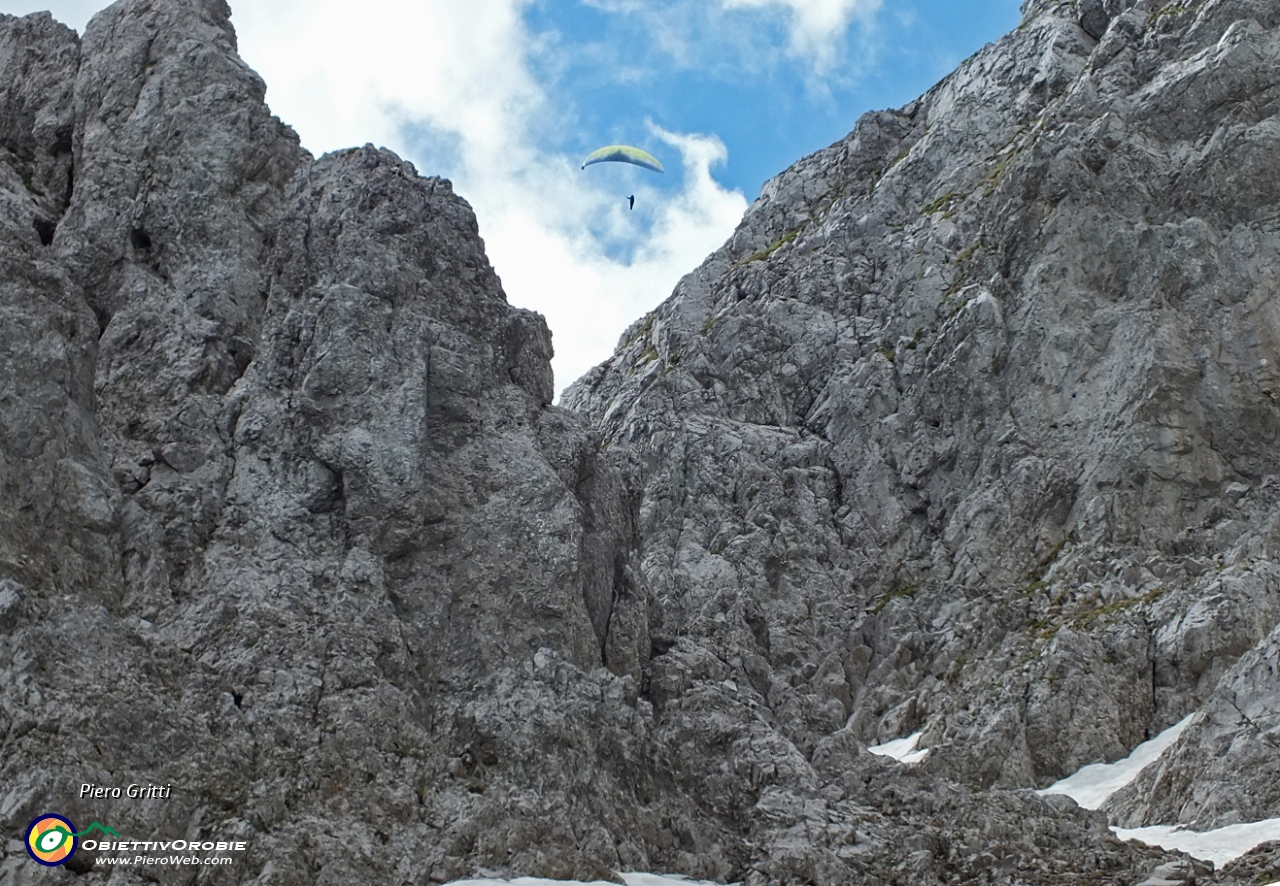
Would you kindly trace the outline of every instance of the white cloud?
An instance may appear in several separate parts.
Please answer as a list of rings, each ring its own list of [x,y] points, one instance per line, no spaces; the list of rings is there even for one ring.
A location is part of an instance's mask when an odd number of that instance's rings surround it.
[[[57,20],[83,33],[84,27],[93,14],[109,5],[105,0],[0,0],[0,13],[17,16],[43,11],[50,11]]]
[[[321,152],[373,140],[413,160],[424,174],[446,174],[476,211],[488,253],[512,303],[544,313],[554,334],[556,382],[562,388],[609,355],[627,325],[667,296],[677,281],[727,238],[746,208],[745,198],[718,185],[710,175],[711,165],[726,158],[725,148],[715,137],[683,136],[653,126],[652,135],[678,151],[684,165],[680,192],[655,191],[651,173],[628,166],[579,170],[580,159],[537,147],[570,111],[553,105],[529,69],[533,42],[522,21],[523,0],[367,0],[357,17],[343,0],[274,0],[269,4],[232,1],[242,56],[266,78],[271,109],[296,128],[307,148]],[[421,157],[417,151],[435,140],[450,145],[445,157]],[[628,194],[636,195],[637,210],[625,208]],[[680,175],[681,164],[668,164],[669,174]]]
[[[604,175],[627,186],[577,185],[574,193],[564,193],[561,215],[548,223],[548,213],[524,212],[499,213],[485,238],[509,293],[540,293],[534,307],[546,314],[556,339],[558,384],[563,387],[611,353],[622,330],[668,295],[676,282],[727,238],[747,208],[742,194],[727,191],[712,178],[710,168],[728,157],[724,145],[713,136],[680,135],[652,126],[653,134],[680,153],[684,174],[681,190],[674,197],[644,184],[646,173],[630,167],[602,170]],[[555,185],[530,172],[516,176],[517,186],[555,195]],[[635,244],[627,261],[609,258],[608,245]],[[608,230],[607,238],[590,234],[587,221],[597,217]],[[625,194],[636,195],[637,211],[626,209]]]
[[[649,47],[680,68],[719,69],[724,76],[732,77],[772,70],[787,54],[807,67],[811,88],[824,92],[828,78],[862,66],[863,58],[849,56],[849,30],[855,22],[861,23],[863,38],[870,31],[884,0],[651,0],[580,0],[587,5],[638,22],[646,34]],[[857,41],[861,55],[871,48],[865,40]],[[785,47],[777,40],[777,31],[787,34]]]
[[[810,62],[817,74],[826,74],[836,65],[846,32],[855,18],[869,22],[880,7],[881,0],[721,0],[725,8],[776,8],[788,12],[790,17],[789,33],[792,47],[795,53]]]
[[[485,152],[484,163],[520,147],[512,141],[522,135],[512,124],[513,118],[536,112],[543,97],[521,63],[524,55],[519,0],[474,0],[468,3],[434,0],[367,0],[356,15],[345,0],[240,0],[232,3],[241,55],[267,79],[271,108],[297,129],[307,148],[321,152],[372,141],[394,147],[404,140],[402,126],[412,120],[461,134],[471,149]]]
[[[650,149],[666,144],[668,177],[679,177],[679,191],[657,190],[652,173],[615,163],[579,170],[580,159],[539,147],[556,142],[573,109],[555,105],[532,73],[530,54],[545,50],[527,30],[522,17],[526,0],[364,0],[357,15],[347,0],[231,0],[241,56],[266,79],[271,110],[297,130],[305,147],[316,153],[372,142],[389,147],[416,164],[422,173],[447,175],[476,211],[488,253],[512,303],[544,313],[554,334],[556,383],[561,389],[610,354],[624,328],[668,295],[677,281],[728,237],[747,206],[744,196],[717,185],[709,170],[728,154],[715,136],[680,135],[652,126]],[[56,16],[71,15],[82,30],[90,3],[52,0]],[[636,195],[636,210],[625,208],[628,194]],[[0,0],[1,11],[17,0]]]

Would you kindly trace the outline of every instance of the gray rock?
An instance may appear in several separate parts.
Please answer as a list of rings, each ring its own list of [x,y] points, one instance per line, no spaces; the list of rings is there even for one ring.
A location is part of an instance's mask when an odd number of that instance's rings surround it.
[[[1244,655],[1218,684],[1204,709],[1204,717],[1186,730],[1179,742],[1131,786],[1108,802],[1108,809],[1117,822],[1140,826],[1157,823],[1181,823],[1198,830],[1280,817],[1280,690],[1275,681],[1280,662],[1280,628],[1276,629],[1256,648]]]
[[[625,335],[616,354],[552,405],[551,334],[540,316],[508,306],[466,203],[444,182],[371,145],[312,159],[263,103],[264,84],[240,59],[222,0],[121,0],[76,35],[41,15],[0,23],[0,772],[0,823],[10,836],[47,809],[134,835],[239,835],[252,846],[235,867],[173,873],[173,882],[302,884],[442,882],[480,871],[592,879],[644,868],[749,884],[1138,882],[1179,856],[1111,838],[1106,815],[1030,791],[1088,762],[1115,758],[1195,708],[1208,715],[1126,804],[1164,816],[1163,784],[1192,792],[1199,823],[1272,811],[1276,798],[1231,767],[1269,772],[1264,742],[1228,706],[1267,729],[1279,598],[1276,440],[1280,321],[1269,301],[1280,245],[1271,217],[1280,182],[1271,129],[1278,12],[1244,0],[1192,7],[1105,2],[1110,25],[1095,42],[1067,0],[1028,2],[1022,26],[906,108],[866,115],[847,138],[769,181],[732,239]],[[0,847],[0,882],[102,881],[86,852],[69,872],[37,870],[15,840]],[[78,784],[173,783],[165,803],[79,800]],[[912,766],[866,753],[866,746],[920,731],[929,756]],[[1195,875],[1228,884],[1261,871],[1258,854],[1239,873]],[[112,883],[143,883],[140,872],[114,871]]]
[[[0,165],[0,309],[5,321],[0,353],[0,562],[6,564],[3,578],[17,586],[93,596],[103,576],[119,573],[119,551],[112,538],[121,501],[100,461],[101,447],[94,428],[94,364],[98,329],[80,286],[55,259],[49,244],[66,203],[72,144],[71,89],[78,63],[78,41],[74,32],[42,14],[22,18],[0,17]]]
[[[1174,886],[1174,884],[1192,884],[1197,882],[1198,876],[1207,876],[1212,874],[1213,868],[1211,863],[1200,862],[1189,858],[1184,858],[1157,866],[1149,877],[1138,886]]]
[[[1256,847],[1241,857],[1224,866],[1224,871],[1246,882],[1255,883],[1275,882],[1275,878],[1280,876],[1280,842],[1268,842]]]
[[[863,118],[850,136],[768,182],[732,239],[624,336],[614,357],[569,389],[563,402],[593,418],[605,438],[638,453],[646,470],[641,525],[643,560],[667,630],[683,639],[668,657],[742,659],[741,671],[720,674],[777,715],[777,733],[806,756],[842,723],[866,744],[923,730],[930,771],[978,787],[1042,786],[1090,762],[1114,759],[1208,701],[1230,669],[1276,625],[1274,434],[1270,339],[1277,324],[1252,293],[1265,290],[1280,244],[1265,221],[1280,174],[1272,157],[1245,148],[1271,126],[1271,105],[1238,119],[1221,105],[1269,94],[1277,51],[1274,14],[1251,4],[1097,6],[1112,23],[1096,46],[1079,31],[1068,4],[1028,3],[1021,30],[976,56],[917,103]]]
[[[12,195],[30,204],[37,214],[33,224],[39,237],[48,241],[70,195],[74,117],[72,103],[75,74],[79,58],[79,41],[74,31],[54,21],[48,13],[19,17],[3,16],[3,41],[0,45],[0,147],[9,170],[18,174],[24,190]]]
[[[18,149],[35,144],[25,107],[73,108],[76,184],[65,207],[25,196],[17,159],[2,166],[11,200],[2,227],[6,302],[0,574],[4,592],[2,811],[6,832],[19,833],[34,814],[54,807],[76,820],[106,819],[122,833],[241,834],[255,847],[228,880],[389,882],[402,858],[413,857],[440,881],[482,865],[594,877],[624,861],[643,868],[664,820],[692,818],[686,797],[659,804],[666,816],[614,798],[656,791],[650,726],[635,684],[649,647],[643,582],[629,545],[633,515],[622,481],[625,459],[602,457],[582,421],[551,407],[550,335],[541,316],[509,308],[484,254],[473,213],[444,180],[425,179],[393,155],[367,147],[313,161],[262,103],[264,84],[238,59],[225,3],[190,0],[121,2],[94,18],[78,51],[73,34],[42,17],[3,20],[2,41],[21,43],[34,85],[4,120]],[[81,802],[73,786],[118,780],[175,784],[169,803]],[[1,878],[35,876],[21,849],[0,861]],[[52,244],[43,246],[33,218],[60,212]],[[372,863],[360,847],[391,846]],[[710,861],[685,866],[720,873]]]
[[[1078,0],[1077,7],[1081,28],[1094,39],[1101,39],[1105,33],[1111,18],[1106,8],[1104,0]]]

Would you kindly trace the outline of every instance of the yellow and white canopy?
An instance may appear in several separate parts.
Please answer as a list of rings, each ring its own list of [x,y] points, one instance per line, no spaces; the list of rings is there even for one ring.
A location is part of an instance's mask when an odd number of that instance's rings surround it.
[[[587,156],[582,165],[582,170],[592,164],[604,162],[623,162],[633,164],[660,173],[664,173],[664,169],[661,163],[652,155],[636,147],[625,145],[612,145],[598,149]]]

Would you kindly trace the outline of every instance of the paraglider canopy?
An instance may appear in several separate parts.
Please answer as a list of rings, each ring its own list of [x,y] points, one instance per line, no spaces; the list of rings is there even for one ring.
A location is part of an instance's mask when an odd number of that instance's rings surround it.
[[[664,173],[664,169],[661,163],[650,154],[636,147],[625,145],[613,145],[600,148],[587,156],[582,165],[582,170],[592,164],[604,162],[623,162],[633,164],[658,173]]]

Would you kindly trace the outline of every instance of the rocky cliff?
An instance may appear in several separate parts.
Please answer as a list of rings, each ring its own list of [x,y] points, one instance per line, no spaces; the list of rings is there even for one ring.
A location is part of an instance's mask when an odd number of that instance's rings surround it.
[[[1180,776],[1197,803],[1180,793],[1137,818],[1209,823],[1272,817],[1280,811],[1274,789],[1243,785],[1246,759],[1274,760],[1276,579],[1276,204],[1280,165],[1275,139],[1280,14],[1267,4],[1205,3],[1028,3],[1020,30],[975,56],[923,98],[898,111],[866,116],[846,140],[806,159],[768,184],[733,238],[624,340],[614,358],[577,384],[564,399],[646,462],[643,561],[677,645],[654,663],[655,680],[687,686],[693,658],[711,650],[750,675],[718,703],[747,695],[778,716],[778,731],[804,753],[841,727],[864,743],[922,729],[934,772],[978,787],[1042,785],[1093,760],[1111,759],[1201,706],[1216,713],[1187,736],[1204,747]],[[1207,765],[1229,744],[1234,758]]]
[[[0,806],[9,838],[43,810],[107,822],[123,834],[240,833],[257,848],[227,882],[393,882],[455,875],[482,861],[535,865],[556,830],[592,817],[622,833],[636,828],[599,801],[644,785],[644,756],[611,747],[629,731],[565,748],[556,768],[485,795],[484,768],[495,760],[486,718],[548,716],[547,724],[519,723],[528,747],[497,749],[505,766],[555,744],[560,719],[624,723],[637,716],[634,696],[592,678],[557,693],[557,668],[599,669],[605,656],[638,674],[642,637],[619,597],[636,568],[622,474],[599,454],[583,420],[551,408],[550,335],[540,316],[509,308],[484,254],[472,212],[444,180],[426,179],[388,152],[365,148],[313,160],[263,103],[264,83],[238,59],[225,2],[121,2],[95,18],[82,39],[45,16],[0,19],[0,119],[3,123],[3,367],[0,379],[0,617],[3,621]],[[173,783],[170,801],[81,803],[79,784]],[[495,850],[483,824],[516,800],[527,805],[525,848],[513,836]],[[39,875],[17,840],[7,846],[4,875],[26,883]],[[569,872],[598,870],[572,848],[553,857]]]
[[[550,334],[540,316],[508,307],[467,206],[448,185],[371,146],[312,159],[263,103],[264,83],[239,60],[224,0],[123,0],[93,19],[82,39],[44,15],[0,19],[0,756],[0,881],[150,883],[156,873],[95,868],[93,852],[48,871],[28,861],[19,838],[33,816],[50,810],[146,837],[234,835],[251,846],[231,867],[163,872],[164,883],[438,883],[482,870],[586,878],[645,868],[748,883],[1137,883],[1172,855],[1111,838],[1107,823],[1215,825],[1280,815],[1276,760],[1280,516],[1279,152],[1280,10],[1261,0],[1030,0],[1021,26],[904,109],[865,116],[848,137],[769,181],[736,233],[553,408]],[[1111,760],[1195,710],[1204,714],[1171,752],[1101,813],[1031,791],[1094,760]],[[82,800],[80,784],[172,783],[168,800]],[[866,746],[919,731],[930,755],[911,767],[866,752]],[[1258,855],[1216,882],[1252,881],[1270,862]]]

